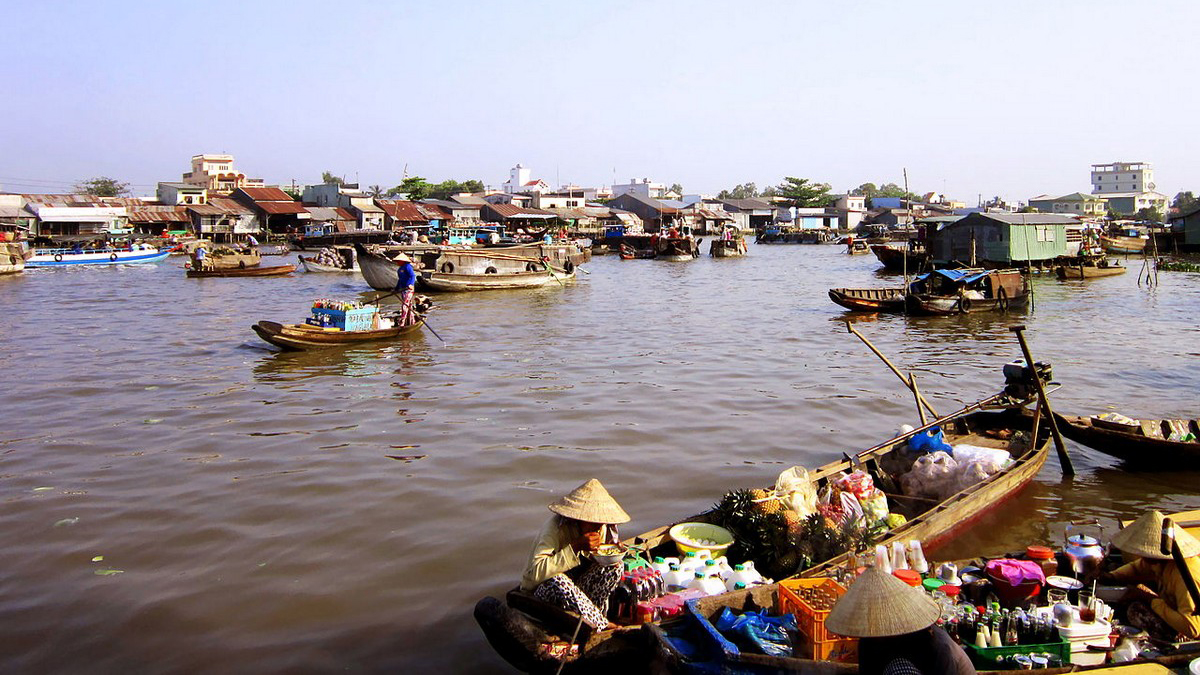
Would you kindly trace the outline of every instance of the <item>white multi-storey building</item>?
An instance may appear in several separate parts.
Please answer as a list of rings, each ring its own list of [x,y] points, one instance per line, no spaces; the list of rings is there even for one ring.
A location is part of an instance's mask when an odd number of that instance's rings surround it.
[[[1156,191],[1153,168],[1150,164],[1143,162],[1115,162],[1108,164],[1096,164],[1091,167],[1092,194],[1107,200],[1108,207],[1120,214],[1133,214],[1144,208],[1155,208],[1165,214],[1169,200],[1167,196]]]
[[[201,154],[191,157],[191,171],[182,175],[182,182],[186,184],[201,187],[211,192],[228,193],[240,188],[253,187],[263,187],[263,180],[259,178],[248,178],[233,166],[234,156],[224,154]]]

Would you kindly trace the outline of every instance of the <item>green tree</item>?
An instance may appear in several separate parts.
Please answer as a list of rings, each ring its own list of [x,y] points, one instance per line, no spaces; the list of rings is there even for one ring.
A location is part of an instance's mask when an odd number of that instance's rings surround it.
[[[861,185],[850,192],[851,195],[856,196],[862,196],[867,198],[868,200],[877,195],[880,189],[873,183],[868,182]]]
[[[368,195],[374,198],[382,197],[385,193],[384,189],[379,185],[372,185],[368,187],[367,192]]]
[[[322,173],[322,184],[329,184],[344,185],[344,180],[331,172],[327,171]]]
[[[877,193],[873,196],[898,198],[911,198],[911,193],[906,192],[903,188],[893,183],[887,183],[879,187]]]
[[[481,180],[474,179],[464,181],[461,185],[461,192],[474,193],[480,193],[485,191],[485,187]]]
[[[787,199],[791,206],[799,208],[823,207],[831,205],[833,198],[828,194],[831,188],[828,184],[811,182],[807,179],[788,176],[781,184],[776,187],[777,196]]]
[[[682,185],[676,182],[671,185],[668,189],[668,191],[681,195],[683,194],[683,189]]]
[[[1175,209],[1181,214],[1189,213],[1200,206],[1200,199],[1196,198],[1191,191],[1178,192],[1170,206]]]
[[[732,190],[723,190],[716,196],[720,199],[744,199],[758,197],[760,192],[757,189],[756,184],[752,182],[736,185]]]
[[[1162,223],[1164,220],[1164,214],[1160,209],[1153,207],[1146,207],[1137,211],[1134,217],[1136,220],[1147,221],[1157,223]]]
[[[412,176],[404,179],[400,184],[389,191],[389,195],[393,195],[406,194],[410,200],[418,200],[427,198],[430,194],[430,192],[435,186],[429,184],[425,178],[417,176]]]
[[[75,187],[75,193],[101,197],[118,197],[129,193],[129,184],[109,177],[102,176],[79,182]]]
[[[775,186],[768,186],[762,190],[759,196],[762,198],[767,199],[773,198],[778,196],[778,192]]]

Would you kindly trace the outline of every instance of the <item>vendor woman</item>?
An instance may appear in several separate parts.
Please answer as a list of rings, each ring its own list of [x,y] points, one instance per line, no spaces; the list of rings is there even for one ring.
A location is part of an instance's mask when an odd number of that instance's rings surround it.
[[[543,527],[533,547],[521,581],[521,589],[550,604],[579,613],[586,622],[595,629],[617,628],[606,619],[609,598],[620,580],[623,568],[621,563],[602,565],[585,556],[607,543],[618,543],[616,524],[627,522],[631,519],[597,479],[591,479],[568,494],[550,504],[549,509],[553,514]]]
[[[876,567],[869,567],[859,576],[831,610],[825,622],[827,630],[841,635],[860,638],[858,648],[859,673],[873,675],[975,675],[976,671],[965,652],[944,630],[936,625],[941,613],[938,604],[926,594]]]
[[[1200,541],[1179,526],[1170,527],[1185,569],[1181,569],[1172,556],[1169,539],[1163,540],[1164,515],[1156,510],[1145,514],[1113,536],[1112,545],[1123,553],[1128,562],[1124,566],[1100,576],[1101,583],[1113,583],[1131,586],[1122,599],[1126,606],[1127,622],[1148,632],[1152,637],[1172,641],[1179,639],[1194,640],[1200,638],[1200,617],[1196,616],[1197,603],[1189,589],[1187,576],[1193,583],[1200,582]]]

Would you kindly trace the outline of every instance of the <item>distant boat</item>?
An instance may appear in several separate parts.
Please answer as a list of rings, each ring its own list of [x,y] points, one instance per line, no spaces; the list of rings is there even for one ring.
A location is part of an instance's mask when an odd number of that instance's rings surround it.
[[[1139,254],[1144,253],[1147,244],[1149,240],[1147,237],[1137,236],[1115,235],[1101,234],[1099,236],[1101,244],[1105,251],[1109,253],[1120,254]]]
[[[264,277],[285,276],[295,271],[296,267],[290,264],[286,265],[266,267],[258,266],[253,267],[207,270],[189,269],[186,273],[187,278],[244,277]]]
[[[20,272],[23,270],[26,264],[26,257],[27,253],[22,242],[2,240],[0,243],[0,274],[8,274]]]
[[[926,268],[929,258],[925,251],[923,242],[913,240],[906,244],[901,246],[886,244],[872,244],[870,249],[887,270],[895,272],[903,272],[907,269],[910,274],[920,273]]]
[[[1109,262],[1106,258],[1097,262],[1093,260],[1081,261],[1077,264],[1067,265],[1061,265],[1056,268],[1056,274],[1059,279],[1087,279],[1124,274],[1128,268],[1115,262]]]
[[[905,311],[905,293],[903,287],[895,288],[868,288],[864,289],[846,288],[839,288],[829,289],[828,293],[831,300],[835,303],[852,311],[883,312],[892,312],[899,313]]]
[[[52,267],[76,265],[146,264],[160,262],[168,257],[169,253],[148,245],[137,245],[129,249],[108,248],[98,249],[78,249],[70,248],[36,249],[33,256],[26,261],[25,267]]]
[[[911,314],[938,315],[947,315],[988,311],[1006,311],[1026,306],[1029,298],[1028,280],[1019,270],[941,269],[921,275],[909,285],[905,298],[907,312]]]

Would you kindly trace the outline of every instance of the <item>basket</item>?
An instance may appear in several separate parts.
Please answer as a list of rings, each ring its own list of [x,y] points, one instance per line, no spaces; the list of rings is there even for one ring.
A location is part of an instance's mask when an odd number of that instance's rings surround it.
[[[817,609],[800,596],[804,589],[822,589],[840,598],[847,591],[836,580],[825,578],[783,580],[778,584],[777,609],[780,614],[791,613],[796,616],[799,630],[804,639],[797,647],[797,652],[815,660],[843,662],[858,662],[858,639],[839,635],[829,632],[824,625],[831,609]]]
[[[981,648],[969,643],[963,645],[975,668],[982,670],[1005,670],[1009,667],[1004,663],[1008,657],[1018,654],[1047,653],[1058,656],[1064,665],[1071,664],[1071,643],[1065,640],[1061,640],[1053,643],[1017,645]]]

